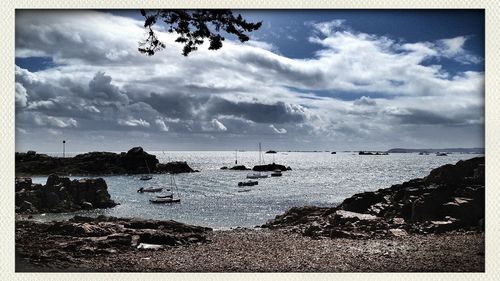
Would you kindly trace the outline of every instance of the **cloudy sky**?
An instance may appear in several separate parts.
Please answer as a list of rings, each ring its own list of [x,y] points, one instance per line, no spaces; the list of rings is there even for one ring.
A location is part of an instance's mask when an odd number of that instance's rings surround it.
[[[264,21],[261,29],[251,34],[251,40],[243,44],[227,38],[222,49],[210,52],[205,46],[185,57],[181,55],[182,46],[174,42],[175,35],[160,32],[160,37],[166,45],[166,49],[149,58],[137,51],[138,43],[147,34],[138,11],[18,11],[16,15],[16,63],[15,67],[16,133],[16,150],[59,151],[63,138],[68,142],[68,151],[125,150],[138,145],[150,150],[216,150],[255,149],[260,141],[264,147],[282,150],[383,150],[395,147],[417,148],[484,147],[484,15],[482,11],[383,11],[336,10],[326,11],[237,11],[249,20]]]

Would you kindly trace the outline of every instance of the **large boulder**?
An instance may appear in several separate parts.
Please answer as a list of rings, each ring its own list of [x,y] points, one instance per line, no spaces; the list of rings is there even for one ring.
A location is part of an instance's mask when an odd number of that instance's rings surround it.
[[[142,147],[135,147],[131,149],[125,154],[122,154],[122,162],[124,167],[129,174],[135,174],[144,173],[155,172],[157,165],[159,162],[154,155],[149,154],[142,149]]]
[[[18,208],[16,210],[21,213],[48,212],[69,212],[82,209],[109,208],[117,205],[111,198],[107,190],[107,184],[102,178],[73,180],[73,181],[66,177],[60,177],[53,174],[48,177],[46,185],[32,185],[28,188],[23,188],[17,187],[17,185],[25,185],[29,181],[25,179],[16,181],[16,194],[15,203]]]
[[[485,161],[485,157],[477,157],[464,161],[458,161],[455,165],[449,164],[442,166],[431,171],[429,175],[425,178],[426,182],[430,183],[447,184],[454,184],[462,182],[467,178],[474,179],[484,183],[484,173],[477,172],[475,173],[476,169],[480,168],[480,165],[484,165]]]

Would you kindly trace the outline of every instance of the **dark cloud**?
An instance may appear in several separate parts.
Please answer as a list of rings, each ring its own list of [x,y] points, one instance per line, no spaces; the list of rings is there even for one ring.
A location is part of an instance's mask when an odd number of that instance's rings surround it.
[[[244,102],[236,102],[216,97],[213,97],[206,105],[206,110],[210,116],[223,115],[230,115],[239,117],[250,120],[257,123],[274,123],[278,124],[285,123],[303,123],[306,119],[303,107],[296,105],[292,105],[282,102],[278,102],[274,104],[268,104]]]

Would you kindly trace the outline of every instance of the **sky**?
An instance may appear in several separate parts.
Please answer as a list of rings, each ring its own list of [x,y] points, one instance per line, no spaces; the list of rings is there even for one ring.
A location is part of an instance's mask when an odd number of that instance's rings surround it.
[[[134,146],[141,146],[148,150],[256,150],[260,141],[264,149],[290,150],[385,150],[396,147],[415,148],[484,147],[484,12],[480,10],[251,10],[233,11],[251,21],[262,21],[262,28],[249,34],[250,40],[243,44],[228,35],[220,50],[212,51],[204,45],[187,57],[181,55],[182,45],[174,42],[176,35],[167,33],[161,24],[154,27],[167,48],[149,57],[137,51],[139,41],[145,38],[144,21],[137,10],[16,10],[15,100],[16,104],[16,151],[34,150],[52,152],[61,150],[62,140],[66,140],[67,151],[125,151]]]

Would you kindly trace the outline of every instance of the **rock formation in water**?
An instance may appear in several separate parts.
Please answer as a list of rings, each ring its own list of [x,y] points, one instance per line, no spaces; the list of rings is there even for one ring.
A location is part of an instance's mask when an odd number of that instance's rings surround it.
[[[38,154],[34,151],[29,151],[26,153],[15,153],[15,165],[16,175],[47,175],[51,174],[70,175],[112,175],[135,174],[156,173],[175,173],[194,172],[194,170],[188,166],[186,162],[172,162],[165,164],[159,164],[157,157],[146,152],[140,147],[134,147],[127,152],[123,152],[119,154],[108,152],[91,152],[77,155],[71,158],[51,157],[44,154]]]
[[[273,164],[259,165],[254,166],[252,170],[255,171],[270,171],[279,170],[284,171],[291,170],[291,167],[287,167],[283,165],[272,163]]]
[[[16,213],[25,213],[62,212],[70,212],[83,209],[110,208],[117,205],[111,198],[107,190],[107,184],[102,178],[73,180],[73,181],[66,177],[59,177],[56,175],[50,175],[45,185],[37,184],[32,184],[31,178],[15,178],[15,209]]]
[[[308,236],[363,238],[393,236],[403,236],[409,233],[417,233],[421,234],[445,232],[452,230],[484,230],[485,204],[485,188],[484,157],[478,157],[464,161],[460,161],[454,165],[445,165],[433,170],[427,177],[413,180],[384,189],[373,192],[366,192],[358,194],[346,199],[338,207],[328,208],[323,208],[311,206],[291,209],[267,223],[262,227],[275,228],[288,228]]]

